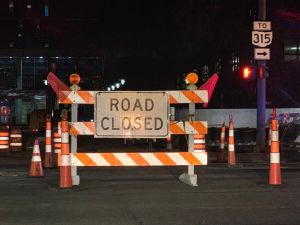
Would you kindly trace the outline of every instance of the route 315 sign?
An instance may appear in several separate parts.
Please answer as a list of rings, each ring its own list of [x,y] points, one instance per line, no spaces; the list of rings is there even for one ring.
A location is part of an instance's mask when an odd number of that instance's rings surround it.
[[[252,44],[256,46],[263,47],[265,47],[271,44],[272,42],[273,35],[272,31],[267,32],[263,31],[252,31]]]

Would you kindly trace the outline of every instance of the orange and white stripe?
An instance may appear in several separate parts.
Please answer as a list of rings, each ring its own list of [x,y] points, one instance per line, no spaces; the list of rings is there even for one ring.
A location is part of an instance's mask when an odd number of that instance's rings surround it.
[[[51,131],[51,116],[49,115],[47,115],[46,119],[46,123],[45,146],[45,153],[44,166],[45,168],[49,168],[53,167],[52,150],[52,143],[51,136],[52,138]]]
[[[208,92],[205,90],[197,90],[193,91],[187,90],[181,90],[177,91],[168,91],[170,104],[190,103],[208,103]]]
[[[206,146],[205,135],[203,134],[195,134],[194,137],[194,151],[197,152],[205,152],[206,150]]]
[[[166,91],[169,95],[169,100],[170,104],[174,104],[195,103],[208,103],[208,92],[205,90],[196,90],[192,91],[188,90],[177,90],[175,91]],[[96,91],[60,91],[59,94],[59,103],[62,104],[94,104],[95,102],[95,97]]]
[[[7,128],[7,131],[0,131],[0,149],[9,149],[9,131]]]
[[[208,130],[206,121],[179,121],[181,122],[174,121],[170,122],[170,134],[207,134]]]
[[[229,166],[233,166],[236,165],[235,153],[234,138],[234,129],[233,124],[232,115],[230,115],[229,120],[229,129],[228,146],[228,164]]]
[[[273,109],[273,118],[271,122],[271,131],[272,129],[271,136],[271,143],[270,162],[269,180],[269,184],[274,185],[280,185],[281,183],[281,178],[280,159],[279,139],[278,124],[277,118],[276,114],[276,111],[277,110]]]
[[[183,134],[207,134],[208,130],[206,121],[192,121],[194,122],[188,121],[172,121],[170,124],[170,134],[174,134],[178,135]],[[70,125],[70,134],[75,135],[94,135],[95,131],[95,126],[94,122],[71,122]]]
[[[53,133],[54,139],[53,137],[54,147],[54,151],[56,154],[60,154],[61,152],[61,124],[62,123],[58,122],[58,126],[57,129],[54,130],[54,135]]]
[[[95,102],[95,91],[60,91],[59,94],[59,103],[62,104],[94,104]]]
[[[220,145],[218,157],[218,161],[220,162],[224,161],[224,156],[225,140],[225,135],[226,127],[225,129],[225,124],[224,122],[221,128],[220,143]]]
[[[71,166],[178,166],[183,165],[181,166],[195,165],[193,166],[202,165],[207,165],[207,153],[203,152],[193,152],[195,153],[187,152],[172,152],[168,153],[160,152],[158,153],[76,153],[70,154],[70,158]]]

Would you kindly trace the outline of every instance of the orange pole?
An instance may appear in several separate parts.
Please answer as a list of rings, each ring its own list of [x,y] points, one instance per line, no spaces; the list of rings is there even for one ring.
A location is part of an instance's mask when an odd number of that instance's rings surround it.
[[[218,157],[217,161],[222,162],[224,161],[224,155],[225,139],[225,133],[226,129],[225,126],[225,122],[224,122],[221,128],[220,146]]]
[[[51,116],[48,114],[46,117],[46,132],[45,149],[45,156],[44,167],[47,168],[52,168],[53,166],[52,148],[51,137]]]
[[[229,129],[228,146],[228,166],[235,166],[236,164],[235,151],[234,138],[234,134],[233,119],[231,114],[229,117]]]
[[[271,143],[270,162],[269,180],[269,184],[274,185],[280,185],[281,183],[281,176],[280,161],[279,142],[279,136],[278,127],[277,114],[275,109],[273,109],[273,118],[271,122],[271,127],[272,131],[271,136]]]
[[[61,129],[62,130],[61,137],[61,157],[60,176],[60,188],[71,188],[72,186],[71,174],[70,159],[69,137],[69,131],[67,117],[67,113],[64,113],[62,116]]]

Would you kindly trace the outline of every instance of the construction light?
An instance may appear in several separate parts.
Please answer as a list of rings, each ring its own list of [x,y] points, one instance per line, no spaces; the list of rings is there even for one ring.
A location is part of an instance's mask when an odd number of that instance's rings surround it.
[[[111,85],[111,90],[114,91],[115,90],[115,86],[113,85]]]
[[[257,67],[255,66],[246,66],[244,67],[243,67],[242,71],[242,75],[244,79],[256,79],[257,77]]]
[[[120,88],[120,84],[118,83],[115,84],[115,85],[117,89]]]
[[[107,91],[111,91],[111,88],[109,87],[108,86]]]

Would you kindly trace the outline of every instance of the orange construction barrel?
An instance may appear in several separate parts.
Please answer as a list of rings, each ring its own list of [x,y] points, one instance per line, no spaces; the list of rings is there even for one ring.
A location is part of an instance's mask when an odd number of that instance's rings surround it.
[[[22,151],[22,133],[20,128],[18,127],[12,127],[10,133],[10,151],[14,151],[12,152],[18,151]]]
[[[7,126],[0,126],[0,152],[5,152],[9,150],[9,127]]]

